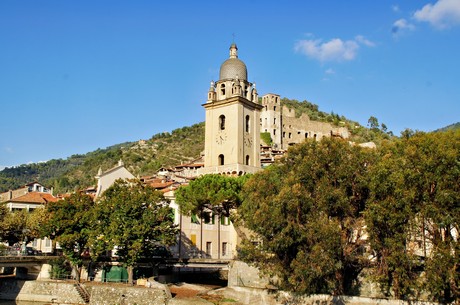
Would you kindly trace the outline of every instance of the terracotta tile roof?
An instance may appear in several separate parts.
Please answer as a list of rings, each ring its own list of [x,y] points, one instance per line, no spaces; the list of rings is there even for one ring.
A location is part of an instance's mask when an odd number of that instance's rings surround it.
[[[17,197],[7,201],[7,202],[26,203],[45,204],[48,202],[55,202],[59,199],[55,197],[48,193],[36,192],[29,192],[24,195]]]
[[[163,189],[168,187],[174,184],[176,182],[170,181],[164,182],[160,182],[152,181],[154,182],[149,182],[148,185],[156,189]]]

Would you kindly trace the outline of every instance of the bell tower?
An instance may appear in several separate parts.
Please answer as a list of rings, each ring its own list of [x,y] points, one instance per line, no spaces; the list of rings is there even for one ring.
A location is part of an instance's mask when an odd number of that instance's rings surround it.
[[[262,107],[258,101],[258,96],[255,84],[248,82],[246,65],[238,57],[238,48],[234,42],[230,47],[230,57],[220,66],[219,81],[211,82],[206,103],[202,105],[205,109],[206,114],[205,125],[205,152],[204,167],[198,172],[201,174],[220,173],[232,175],[239,175],[256,172],[261,168],[260,159],[260,111]]]

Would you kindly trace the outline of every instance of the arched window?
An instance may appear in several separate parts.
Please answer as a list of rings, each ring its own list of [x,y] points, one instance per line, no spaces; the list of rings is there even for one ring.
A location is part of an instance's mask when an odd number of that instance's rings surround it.
[[[248,115],[246,115],[245,120],[245,130],[246,132],[250,132],[250,116]]]
[[[218,161],[219,163],[217,164],[221,165],[224,165],[224,155],[222,154],[221,153],[218,157]]]
[[[246,165],[249,165],[249,161],[250,159],[249,155],[246,155],[245,162]]]
[[[221,95],[224,96],[225,96],[225,84],[221,84],[220,88],[221,92]]]
[[[219,126],[220,130],[225,130],[225,117],[224,115],[220,115],[219,118]]]

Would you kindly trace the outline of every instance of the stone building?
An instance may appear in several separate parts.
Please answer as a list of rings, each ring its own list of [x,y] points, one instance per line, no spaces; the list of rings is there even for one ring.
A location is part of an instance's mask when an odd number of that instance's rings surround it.
[[[273,148],[278,149],[286,149],[291,145],[300,143],[306,139],[311,138],[319,140],[323,137],[337,136],[345,139],[349,138],[349,133],[347,127],[338,127],[326,122],[314,121],[310,119],[308,115],[304,113],[300,117],[296,117],[295,110],[289,108],[281,105],[280,95],[270,93],[262,97],[262,107],[260,118],[261,132],[269,132],[273,143]]]

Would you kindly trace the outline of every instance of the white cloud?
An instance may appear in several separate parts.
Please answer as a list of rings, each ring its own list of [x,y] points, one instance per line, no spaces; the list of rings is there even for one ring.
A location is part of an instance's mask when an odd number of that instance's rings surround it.
[[[355,40],[360,43],[366,46],[370,47],[374,47],[375,45],[375,43],[367,39],[363,36],[361,35],[359,35],[355,37]]]
[[[393,11],[397,13],[400,12],[400,9],[398,5],[392,5],[392,7],[391,7]]]
[[[436,3],[432,4],[431,3],[426,5],[421,9],[416,11],[413,16],[417,21],[427,22],[436,28],[443,29],[451,27],[455,25],[460,24],[460,0],[438,0]]]
[[[407,31],[411,31],[415,30],[415,26],[407,21],[406,19],[399,19],[393,23],[392,32],[395,35],[399,35]]]
[[[331,75],[336,73],[335,70],[334,70],[331,68],[330,68],[326,70],[325,73]]]
[[[331,61],[349,61],[355,59],[360,45],[373,46],[373,43],[362,36],[358,36],[353,40],[344,41],[338,38],[332,39],[326,42],[322,42],[322,40],[318,39],[301,40],[296,43],[294,47],[295,51],[303,54],[310,58],[316,59],[322,62]]]

